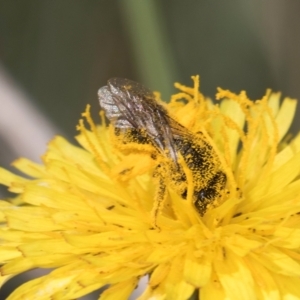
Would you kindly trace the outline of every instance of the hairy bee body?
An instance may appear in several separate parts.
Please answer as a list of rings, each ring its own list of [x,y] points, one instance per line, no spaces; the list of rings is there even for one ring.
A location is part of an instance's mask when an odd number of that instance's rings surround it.
[[[224,188],[226,181],[226,176],[219,168],[219,161],[212,148],[203,138],[200,133],[199,136],[194,135],[193,139],[189,138],[175,139],[174,143],[176,151],[180,154],[191,173],[193,180],[193,203],[201,215],[205,213],[207,206],[213,202],[220,195],[220,191]],[[171,168],[172,179],[171,182],[172,187],[180,193],[183,198],[186,198],[187,194],[187,180],[186,175],[180,164],[179,167]]]
[[[205,139],[201,133],[196,134],[191,132],[171,117],[166,109],[160,104],[156,100],[152,92],[140,84],[127,79],[114,78],[109,80],[107,86],[101,87],[98,93],[100,105],[113,126],[115,131],[115,135],[120,137],[123,144],[140,144],[152,146],[153,151],[152,155],[157,164],[154,173],[154,177],[158,179],[159,186],[157,196],[157,204],[154,205],[153,212],[155,219],[161,207],[162,203],[166,195],[166,184],[170,185],[175,191],[185,199],[188,192],[188,180],[185,168],[186,167],[191,175],[193,182],[193,203],[200,215],[204,215],[208,206],[220,195],[226,184],[226,176],[220,169],[220,163],[218,158],[212,147]],[[156,159],[159,155],[161,159]]]

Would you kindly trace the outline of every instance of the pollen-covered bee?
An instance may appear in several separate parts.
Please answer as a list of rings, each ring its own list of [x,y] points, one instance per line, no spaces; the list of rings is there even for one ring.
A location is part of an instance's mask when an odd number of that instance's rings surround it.
[[[199,213],[202,217],[206,211],[208,206],[214,202],[221,194],[225,187],[226,181],[226,174],[221,170],[219,160],[211,145],[207,142],[201,133],[196,134],[192,132],[172,118],[166,108],[156,100],[154,94],[142,85],[136,82],[126,79],[114,78],[109,80],[107,85],[99,89],[98,93],[100,105],[105,112],[107,118],[112,124],[116,136],[120,137],[120,141],[124,144],[128,144],[132,143],[152,146],[153,151],[151,154],[153,161],[156,165],[153,176],[158,180],[158,189],[153,210],[153,215],[156,223],[157,215],[161,208],[163,202],[166,197],[167,185],[171,186],[182,198],[186,199],[188,192],[188,172],[192,180],[193,191],[192,202]]]

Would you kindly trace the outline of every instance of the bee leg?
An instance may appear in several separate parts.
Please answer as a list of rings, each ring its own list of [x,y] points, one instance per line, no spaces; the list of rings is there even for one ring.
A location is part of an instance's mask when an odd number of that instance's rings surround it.
[[[159,172],[157,171],[160,169],[160,165],[155,172],[154,174],[154,178],[156,178],[158,182],[158,186],[154,200],[154,204],[151,213],[151,221],[153,225],[154,228],[159,229],[159,227],[157,224],[157,219],[160,212],[162,211],[163,205],[166,199],[167,194],[166,185],[164,178],[164,176]]]
[[[200,214],[202,216],[204,215],[209,204],[211,204],[216,198],[221,196],[221,191],[225,188],[226,180],[226,176],[223,172],[219,171],[215,175],[208,183],[206,187],[200,190],[199,192],[195,193],[195,197],[196,199],[194,203],[195,206],[197,210]]]

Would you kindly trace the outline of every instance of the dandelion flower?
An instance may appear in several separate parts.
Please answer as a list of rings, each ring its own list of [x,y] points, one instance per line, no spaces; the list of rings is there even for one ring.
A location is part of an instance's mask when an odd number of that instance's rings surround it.
[[[191,191],[200,184],[178,152],[178,161],[186,176],[185,183],[188,189],[186,198],[181,195],[167,177],[165,198],[162,205],[155,204],[158,186],[154,168],[155,159],[162,162],[167,157],[152,157],[153,147],[145,142],[132,141],[130,151],[122,148],[121,139],[117,137],[111,127],[105,124],[104,114],[101,113],[102,125],[96,125],[90,117],[89,106],[83,115],[86,121],[81,120],[78,127],[80,133],[77,139],[81,147],[72,145],[61,137],[55,137],[50,143],[41,165],[22,158],[14,162],[14,166],[25,174],[25,178],[5,170],[0,169],[0,182],[18,195],[11,201],[1,201],[0,255],[2,283],[19,273],[35,268],[52,268],[51,273],[25,283],[14,291],[7,299],[74,299],[105,286],[106,290],[101,294],[100,299],[127,299],[136,287],[141,277],[147,275],[150,281],[139,299],[188,299],[193,295],[202,299],[300,299],[300,136],[285,138],[294,115],[297,101],[287,98],[280,102],[280,95],[268,91],[262,99],[252,102],[243,91],[238,95],[219,88],[216,98],[221,101],[216,105],[198,91],[198,77],[193,77],[195,87],[188,87],[178,84],[179,93],[172,96],[170,103],[165,105],[169,115],[197,138],[199,131],[226,177],[226,185],[220,189],[220,194],[207,206],[201,215],[191,199]],[[154,206],[157,212],[153,214]]]

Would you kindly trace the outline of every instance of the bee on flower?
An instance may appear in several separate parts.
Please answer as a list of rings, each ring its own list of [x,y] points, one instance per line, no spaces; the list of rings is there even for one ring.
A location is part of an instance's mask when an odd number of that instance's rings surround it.
[[[226,181],[226,176],[219,168],[220,163],[214,150],[201,132],[193,133],[170,116],[166,108],[156,100],[153,93],[140,84],[127,79],[114,78],[108,81],[108,85],[101,88],[98,93],[100,105],[104,109],[106,116],[113,124],[114,132],[118,139],[117,145],[122,148],[142,152],[140,145],[152,146],[152,150],[149,154],[153,159],[153,163],[158,160],[153,176],[158,178],[158,191],[154,201],[153,218],[154,226],[157,227],[156,220],[167,194],[167,182],[186,200],[188,189],[188,176],[191,181],[190,187],[194,205],[200,215],[204,214],[207,208],[216,198],[221,197]],[[125,174],[132,168],[127,168]],[[119,173],[124,175],[124,169]]]

